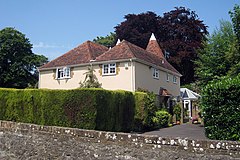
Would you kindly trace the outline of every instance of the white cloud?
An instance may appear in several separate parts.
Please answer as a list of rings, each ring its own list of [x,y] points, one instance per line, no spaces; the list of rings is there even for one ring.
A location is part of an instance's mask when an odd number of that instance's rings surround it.
[[[44,42],[40,42],[36,44],[33,44],[33,48],[69,48],[67,47],[66,47],[63,45],[47,44],[44,43]]]

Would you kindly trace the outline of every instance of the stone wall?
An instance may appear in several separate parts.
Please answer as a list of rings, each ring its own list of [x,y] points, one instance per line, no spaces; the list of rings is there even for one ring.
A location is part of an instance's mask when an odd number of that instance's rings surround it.
[[[156,136],[136,134],[107,132],[101,131],[85,130],[73,128],[67,128],[52,126],[43,126],[32,124],[20,123],[5,121],[0,121],[0,159],[240,159],[240,142],[228,141],[213,141],[195,140],[176,138],[167,138]]]

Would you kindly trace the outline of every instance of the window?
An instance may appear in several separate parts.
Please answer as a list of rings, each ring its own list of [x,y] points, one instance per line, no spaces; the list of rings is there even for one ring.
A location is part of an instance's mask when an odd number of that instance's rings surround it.
[[[62,68],[57,68],[56,73],[56,79],[59,79],[70,78],[70,68],[69,67],[66,67]]]
[[[166,79],[168,83],[169,81],[169,73],[166,73]]]
[[[103,72],[102,71],[103,74],[101,75],[115,75],[116,73],[116,63],[112,63],[110,64],[103,64],[103,68],[102,66]]]
[[[159,79],[159,70],[155,68],[153,68],[153,78],[158,79]]]
[[[177,83],[177,77],[173,75],[173,83]]]

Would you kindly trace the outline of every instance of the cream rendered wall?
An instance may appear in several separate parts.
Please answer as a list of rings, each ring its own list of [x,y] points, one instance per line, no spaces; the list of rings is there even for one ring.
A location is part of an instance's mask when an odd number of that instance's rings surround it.
[[[85,77],[84,73],[88,72],[87,71],[87,67],[89,66],[82,66],[80,67],[75,67],[71,68],[71,70],[72,78],[68,79],[66,79],[56,80],[54,76],[55,76],[54,70],[40,71],[39,88],[56,89],[74,89],[80,87],[79,83],[80,81],[84,81]],[[101,69],[99,65],[93,65],[93,67],[95,71],[94,73],[97,77],[99,82],[102,83],[102,88],[111,90],[115,90],[119,89],[123,90],[132,91],[133,86],[132,88],[131,74],[132,72],[131,67],[129,62],[126,62],[129,65],[127,69],[125,67],[125,62],[117,63],[119,64],[118,65],[117,70],[118,68],[118,74],[114,75],[110,75],[102,76],[100,72]]]
[[[118,73],[115,75],[101,75],[99,69],[100,71],[100,67],[98,66],[94,66],[95,72],[96,70],[95,74],[97,77],[99,82],[102,83],[102,88],[110,90],[118,90],[118,89],[122,90],[133,91],[132,87],[131,74],[131,68],[132,66],[130,62],[120,62],[116,64],[119,66],[117,67]],[[125,63],[129,66],[126,69],[125,67]]]
[[[147,65],[137,62],[135,62],[135,71],[136,85],[136,89],[140,88],[150,90],[148,91],[152,91],[156,94],[159,94],[159,91],[160,87],[167,89],[173,96],[179,96],[180,94],[180,77],[177,76],[177,83],[173,83],[173,75],[171,74],[169,74],[169,81],[167,81],[167,72],[160,70],[159,71],[159,79],[154,79],[152,75],[152,68]]]
[[[39,81],[40,83],[39,88],[56,89],[74,89],[80,87],[79,82],[84,80],[85,76],[86,75],[82,75],[87,71],[87,67],[85,66],[83,67],[75,67],[71,68],[71,70],[72,78],[68,79],[58,79],[60,80],[55,79],[55,73],[53,69],[51,70],[44,71],[40,71],[40,77]]]

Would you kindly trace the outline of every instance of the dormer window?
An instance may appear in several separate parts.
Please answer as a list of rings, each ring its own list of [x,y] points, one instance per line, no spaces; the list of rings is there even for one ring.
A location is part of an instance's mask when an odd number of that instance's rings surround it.
[[[116,73],[116,63],[111,63],[109,64],[103,64],[102,69],[102,75],[115,75]]]
[[[56,73],[56,79],[62,79],[71,78],[70,75],[70,68],[68,67],[64,67],[62,68],[57,68]]]
[[[153,68],[153,78],[155,79],[159,79],[159,70],[155,68]]]

